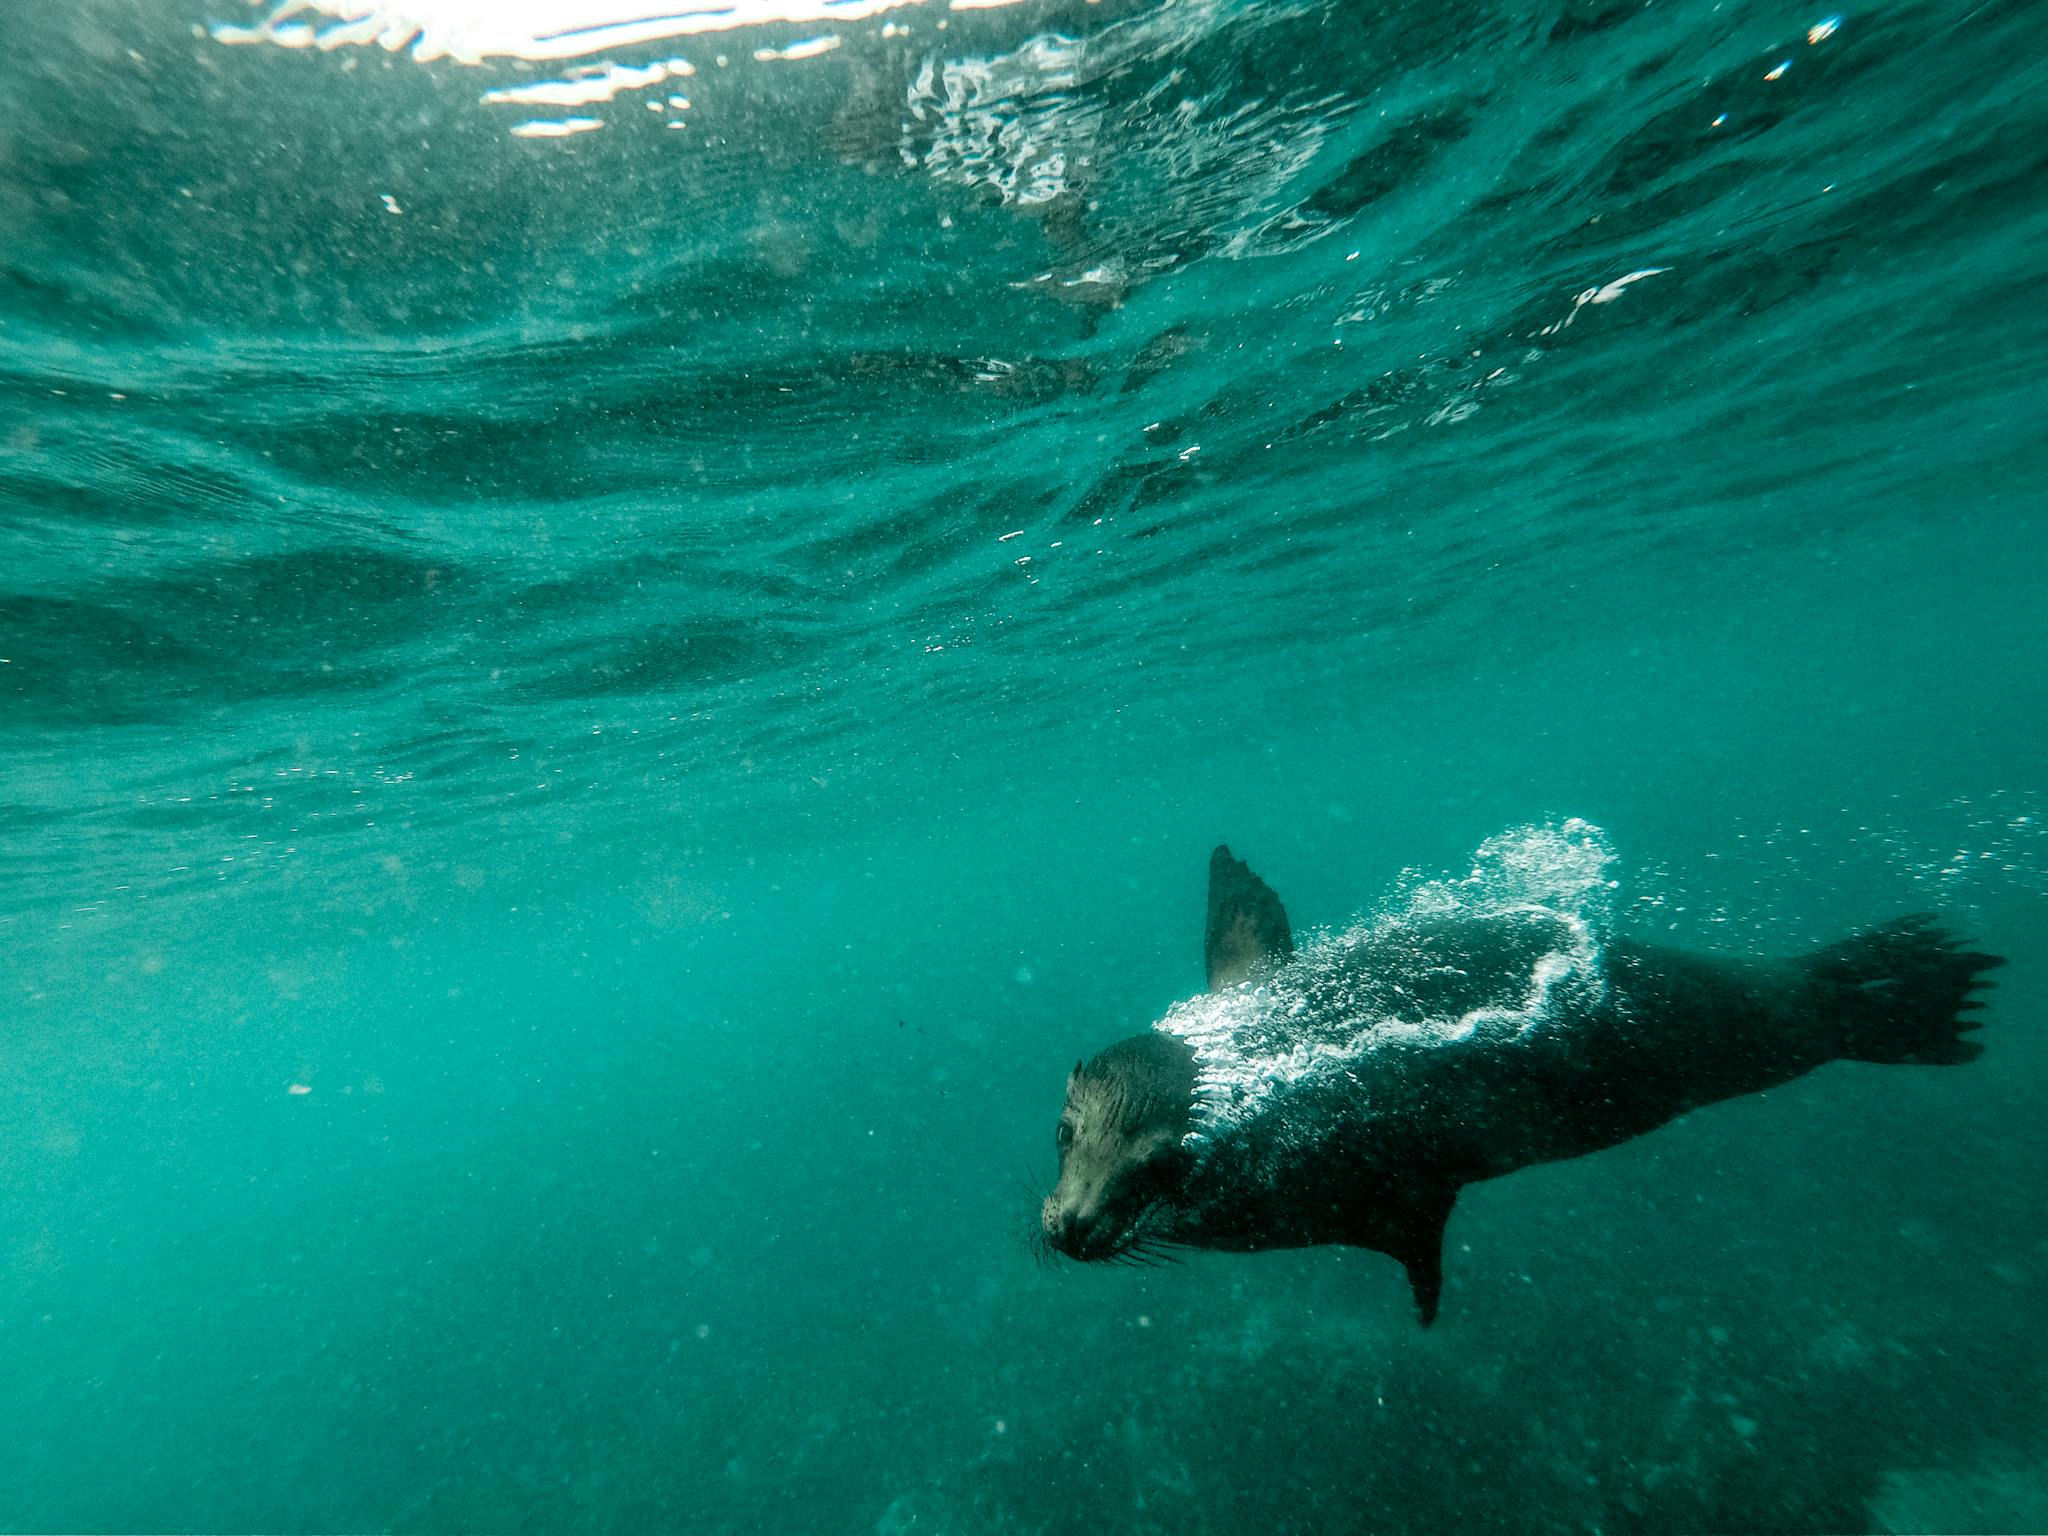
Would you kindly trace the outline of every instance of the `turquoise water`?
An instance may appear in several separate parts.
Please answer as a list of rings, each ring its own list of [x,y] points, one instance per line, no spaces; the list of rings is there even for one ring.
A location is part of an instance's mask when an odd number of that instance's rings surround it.
[[[2048,1525],[2043,956],[2048,950],[2048,389],[2048,9],[2022,4],[1230,3],[905,7],[478,62],[389,6],[387,46],[325,34],[368,5],[266,17],[226,2],[85,0],[0,13],[0,1270],[0,1526],[20,1530],[1100,1532],[2026,1530]],[[1605,831],[1623,930],[1738,953],[1787,953],[1929,907],[2010,958],[1973,1067],[1835,1067],[1603,1154],[1472,1189],[1451,1225],[1443,1320],[1421,1332],[1396,1265],[1364,1251],[1202,1256],[1163,1270],[1037,1266],[1028,1246],[1067,1066],[1199,989],[1205,858],[1225,839],[1280,891],[1298,927],[1339,926],[1502,833],[1575,816]]]

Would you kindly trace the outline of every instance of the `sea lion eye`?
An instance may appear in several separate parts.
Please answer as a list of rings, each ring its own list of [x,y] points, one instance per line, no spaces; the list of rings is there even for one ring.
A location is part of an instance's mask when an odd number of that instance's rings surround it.
[[[1070,1122],[1062,1120],[1056,1130],[1056,1145],[1062,1153],[1071,1146],[1074,1140],[1074,1129]]]

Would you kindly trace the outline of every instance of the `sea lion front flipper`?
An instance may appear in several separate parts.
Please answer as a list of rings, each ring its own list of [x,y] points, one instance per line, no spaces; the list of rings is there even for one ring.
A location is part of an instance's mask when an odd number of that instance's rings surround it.
[[[1446,1224],[1456,1200],[1456,1191],[1415,1201],[1397,1230],[1391,1233],[1383,1249],[1403,1265],[1411,1285],[1421,1325],[1427,1329],[1436,1319],[1442,1283],[1442,1249]]]
[[[1227,846],[1220,845],[1211,853],[1205,945],[1206,970],[1209,990],[1219,990],[1242,982],[1259,962],[1271,956],[1291,957],[1294,946],[1286,913],[1277,895],[1241,861],[1234,858]]]

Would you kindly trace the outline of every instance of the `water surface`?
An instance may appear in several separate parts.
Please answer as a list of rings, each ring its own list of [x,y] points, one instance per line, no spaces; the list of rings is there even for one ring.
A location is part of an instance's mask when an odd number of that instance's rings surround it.
[[[743,7],[733,12],[91,1],[0,15],[0,1041],[0,1526],[84,1530],[1268,1531],[2037,1529],[2045,1522],[2042,956],[2048,927],[2044,390],[2048,13],[2027,4],[1788,5],[1163,3]],[[1163,1272],[1038,1270],[1025,1244],[1067,1065],[1196,990],[1206,852],[1226,839],[1311,927],[1343,927],[1514,828],[1580,816],[1605,831],[1621,929],[1747,953],[1787,952],[1932,907],[2008,956],[1980,1064],[1954,1072],[1839,1066],[1609,1153],[1472,1190],[1452,1226],[1444,1320],[1417,1331],[1397,1268],[1371,1253],[1205,1257]]]

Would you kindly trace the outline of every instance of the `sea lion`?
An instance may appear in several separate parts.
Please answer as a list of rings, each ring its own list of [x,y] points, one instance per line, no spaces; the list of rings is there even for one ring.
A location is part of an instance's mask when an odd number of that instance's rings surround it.
[[[1973,994],[2003,959],[1965,948],[1927,915],[1906,917],[1799,957],[1763,960],[1687,952],[1605,934],[1592,896],[1608,888],[1597,830],[1574,821],[1537,848],[1581,860],[1563,892],[1527,888],[1528,846],[1508,848],[1462,883],[1426,888],[1404,911],[1297,950],[1280,898],[1223,846],[1212,853],[1205,944],[1210,993],[1176,1006],[1149,1033],[1120,1041],[1073,1069],[1056,1135],[1060,1175],[1041,1212],[1042,1237],[1053,1251],[1082,1261],[1140,1261],[1172,1248],[1247,1251],[1340,1243],[1378,1250],[1403,1264],[1424,1326],[1437,1316],[1444,1226],[1463,1185],[1619,1144],[1700,1106],[1783,1084],[1833,1060],[1952,1066],[1977,1057]]]

